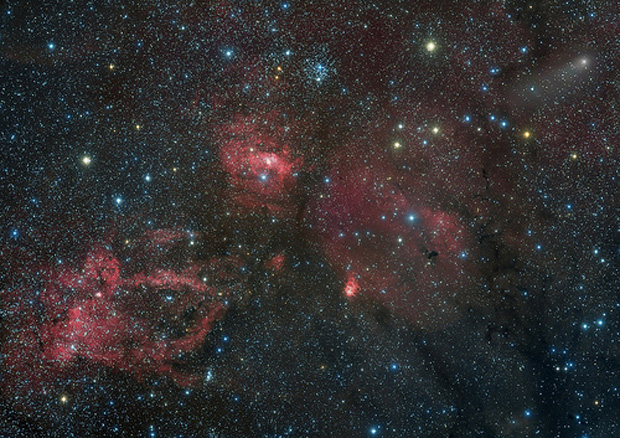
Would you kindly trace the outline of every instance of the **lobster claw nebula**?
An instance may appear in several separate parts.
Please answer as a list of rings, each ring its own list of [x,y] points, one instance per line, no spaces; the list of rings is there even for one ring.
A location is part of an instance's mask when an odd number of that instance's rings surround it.
[[[124,274],[128,269],[107,245],[99,245],[88,252],[81,266],[69,266],[65,264],[40,269],[39,287],[13,291],[8,320],[13,324],[16,335],[12,341],[4,345],[3,352],[5,364],[13,378],[5,380],[4,384],[18,391],[36,391],[38,386],[52,384],[55,377],[71,372],[87,372],[93,365],[127,373],[139,380],[152,376],[167,376],[183,387],[198,383],[202,376],[181,371],[178,366],[186,355],[199,351],[212,328],[226,313],[226,302],[230,291],[220,284],[216,286],[210,285],[199,274],[215,270],[215,275],[225,279],[222,260],[192,264],[180,271],[157,268],[128,275]],[[160,243],[165,246],[177,233],[162,229],[157,235],[166,236]]]

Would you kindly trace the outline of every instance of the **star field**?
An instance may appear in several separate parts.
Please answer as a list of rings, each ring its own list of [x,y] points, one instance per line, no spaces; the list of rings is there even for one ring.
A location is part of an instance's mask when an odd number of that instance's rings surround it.
[[[148,1],[140,2],[4,2],[0,14],[0,437],[413,437],[553,437],[604,438],[620,436],[620,370],[619,75],[618,2],[604,0],[356,1]]]

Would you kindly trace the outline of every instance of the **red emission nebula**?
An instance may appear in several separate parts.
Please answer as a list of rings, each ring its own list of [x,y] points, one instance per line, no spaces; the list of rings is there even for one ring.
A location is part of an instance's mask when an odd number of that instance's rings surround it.
[[[307,220],[325,256],[340,275],[344,284],[345,295],[351,297],[361,294],[367,295],[385,305],[395,313],[413,322],[423,319],[426,313],[438,311],[446,302],[447,293],[464,288],[469,281],[462,273],[466,267],[466,250],[472,237],[456,214],[432,207],[417,199],[411,199],[399,187],[399,177],[389,166],[376,159],[373,166],[367,166],[362,158],[346,158],[335,162],[334,169],[328,178],[325,193],[312,202],[307,211]],[[417,183],[418,192],[424,188]]]
[[[0,194],[3,224],[0,235],[0,436],[31,437],[28,426],[45,427],[50,436],[384,436],[620,436],[618,362],[618,199],[620,1],[505,1],[267,2],[219,1],[205,2],[64,2],[42,8],[40,2],[6,2],[0,7],[1,117]]]
[[[473,237],[456,212],[427,201],[429,177],[420,180],[399,174],[392,159],[377,153],[371,158],[342,154],[331,159],[322,193],[301,206],[296,196],[298,173],[308,171],[303,164],[313,159],[294,152],[273,112],[264,115],[264,123],[257,122],[257,118],[236,116],[219,128],[221,167],[227,177],[226,196],[228,202],[240,215],[263,214],[282,219],[302,218],[300,224],[308,241],[319,249],[341,281],[341,292],[347,299],[370,298],[413,325],[429,320],[436,312],[449,313],[457,291],[466,289],[474,281],[467,260]],[[19,391],[44,391],[57,377],[83,369],[92,371],[97,365],[129,374],[140,381],[149,376],[167,376],[180,386],[189,386],[200,383],[201,375],[179,370],[184,357],[200,351],[213,325],[224,317],[232,290],[221,280],[231,276],[240,283],[245,280],[229,269],[241,267],[241,262],[231,257],[220,257],[201,263],[190,261],[179,271],[157,267],[157,259],[152,260],[146,272],[134,272],[138,263],[122,263],[109,245],[100,244],[87,253],[81,265],[60,264],[41,267],[40,288],[16,288],[6,306],[16,336],[3,346],[6,368],[13,378],[4,380],[4,385]],[[146,260],[158,252],[171,250],[187,237],[183,232],[162,229],[147,231],[134,247],[139,258]],[[262,264],[276,275],[286,275],[287,259],[282,252]],[[412,188],[406,192],[400,189],[401,185]],[[202,275],[208,269],[213,275]]]
[[[292,198],[296,183],[295,175],[301,167],[302,160],[293,156],[290,146],[282,141],[283,129],[274,129],[273,114],[268,114],[263,126],[258,126],[255,119],[238,116],[220,130],[220,136],[222,143],[219,155],[225,172],[230,176],[229,182],[232,200],[246,213],[253,211],[265,211],[276,216],[287,216],[293,212],[294,202]],[[268,132],[266,127],[272,128],[273,133]]]
[[[140,381],[149,376],[168,376],[181,386],[193,385],[200,380],[200,376],[179,371],[176,366],[183,355],[199,349],[215,323],[223,317],[226,309],[225,302],[229,292],[224,286],[213,287],[205,282],[207,273],[213,270],[220,279],[225,279],[227,270],[223,264],[230,260],[211,261],[201,264],[193,263],[181,271],[158,269],[127,276],[122,275],[126,268],[106,245],[96,247],[87,254],[81,266],[70,267],[64,264],[40,269],[42,286],[36,289],[15,289],[5,304],[9,323],[14,325],[15,336],[3,346],[4,365],[11,378],[2,380],[5,389],[20,393],[33,391],[44,395],[57,377],[95,368],[84,366],[84,362],[128,373]],[[150,235],[163,246],[172,245],[177,233],[165,229]]]

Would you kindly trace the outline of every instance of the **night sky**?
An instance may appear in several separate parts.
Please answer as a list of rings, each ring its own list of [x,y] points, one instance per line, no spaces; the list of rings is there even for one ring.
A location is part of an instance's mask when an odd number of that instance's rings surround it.
[[[0,3],[0,438],[73,437],[540,437],[603,438],[620,436],[620,3],[611,0],[205,1],[7,1]]]

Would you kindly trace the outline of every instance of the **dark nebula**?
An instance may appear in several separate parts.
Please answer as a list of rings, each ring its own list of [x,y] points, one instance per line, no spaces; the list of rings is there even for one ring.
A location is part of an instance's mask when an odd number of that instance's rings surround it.
[[[616,1],[284,1],[148,2],[4,2],[0,9],[0,437],[514,437],[620,437],[620,334],[619,113],[620,7]]]

